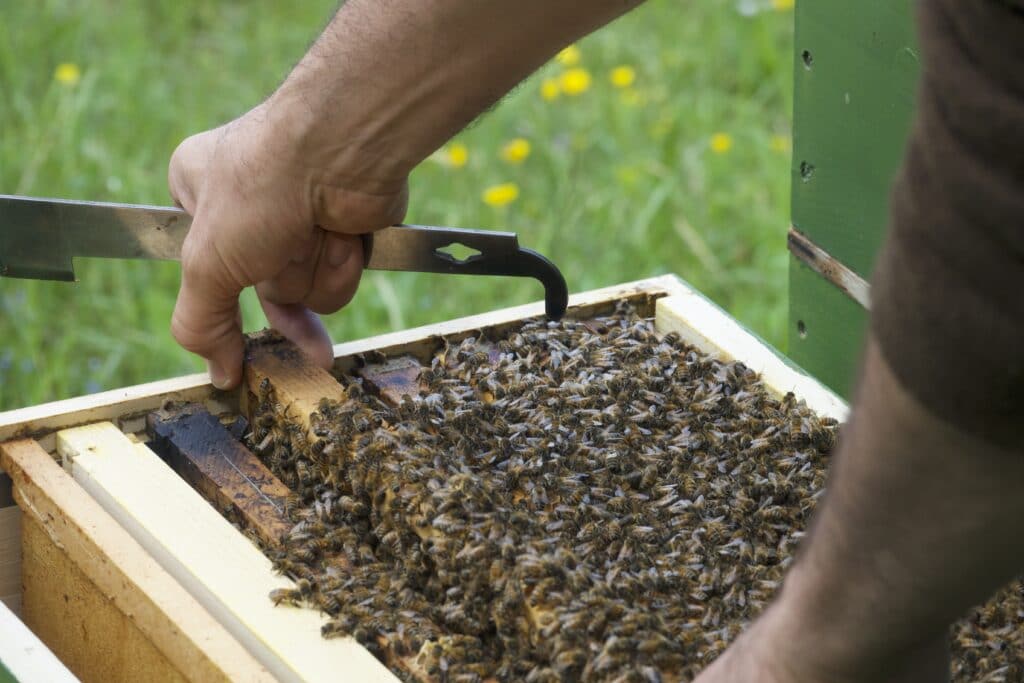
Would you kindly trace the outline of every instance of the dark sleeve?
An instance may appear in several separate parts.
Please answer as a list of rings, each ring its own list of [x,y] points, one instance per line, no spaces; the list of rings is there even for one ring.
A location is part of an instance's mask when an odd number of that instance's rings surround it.
[[[902,383],[933,413],[958,427],[1005,446],[1024,445],[1024,0],[923,0],[917,4],[922,61],[917,113],[903,166],[893,191],[890,228],[872,282],[872,329],[886,359]]]

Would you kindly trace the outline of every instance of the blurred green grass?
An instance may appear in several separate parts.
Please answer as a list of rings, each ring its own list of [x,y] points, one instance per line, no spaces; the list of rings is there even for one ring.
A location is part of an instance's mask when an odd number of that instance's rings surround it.
[[[561,267],[573,292],[665,273],[679,273],[771,343],[784,348],[786,312],[785,231],[788,221],[792,14],[784,0],[704,1],[652,0],[634,12],[579,43],[579,64],[592,78],[585,93],[548,100],[540,95],[544,79],[558,80],[569,67],[555,59],[455,140],[469,152],[465,165],[451,164],[450,147],[421,165],[411,180],[410,222],[518,231],[523,244],[544,252]],[[170,153],[182,138],[241,114],[271,92],[333,12],[334,0],[308,2],[161,0],[144,2],[44,0],[2,4],[0,13],[0,192],[166,205],[165,169]],[[196,371],[202,362],[176,347],[167,330],[179,279],[177,264],[79,260],[77,285],[0,279],[0,410]],[[533,282],[368,272],[352,305],[327,319],[336,342],[535,300],[543,294]],[[519,198],[504,207],[489,206],[481,198],[487,186],[515,182]],[[515,137],[530,141],[530,154],[521,164],[509,164],[500,152]],[[247,329],[265,324],[253,295],[242,298]],[[622,89],[609,82],[610,70],[625,65],[636,71],[634,84]],[[65,67],[65,83],[54,76],[61,63],[78,66],[80,79]]]

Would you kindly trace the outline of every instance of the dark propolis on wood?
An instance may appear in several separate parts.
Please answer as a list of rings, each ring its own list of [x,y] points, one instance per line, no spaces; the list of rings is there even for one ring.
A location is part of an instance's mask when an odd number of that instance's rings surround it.
[[[365,385],[368,390],[378,395],[387,403],[396,406],[401,404],[403,396],[415,397],[418,393],[420,388],[419,378],[423,368],[419,361],[411,356],[402,356],[356,369],[355,374],[363,379]]]
[[[149,431],[154,440],[152,446],[181,476],[210,501],[237,514],[235,516],[270,546],[277,546],[293,526],[286,514],[286,502],[291,492],[277,477],[216,418],[199,405],[188,404],[183,406],[151,413],[148,418]]]
[[[396,407],[401,405],[404,395],[414,399],[421,391],[431,393],[422,373],[431,369],[414,356],[409,354],[370,362],[352,370],[353,374],[363,380],[364,387],[367,391],[380,397],[385,403]],[[486,354],[489,363],[497,363],[501,355],[501,351],[498,346],[484,339],[477,339],[475,347],[478,351]],[[446,363],[454,363],[455,349],[446,347],[448,350],[442,354]]]

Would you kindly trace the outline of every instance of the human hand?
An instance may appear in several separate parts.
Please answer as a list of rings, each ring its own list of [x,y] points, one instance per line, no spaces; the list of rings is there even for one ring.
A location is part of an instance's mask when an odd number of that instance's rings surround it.
[[[173,199],[194,218],[182,250],[182,281],[171,325],[172,334],[181,346],[208,359],[212,384],[224,390],[239,384],[244,347],[238,298],[243,288],[253,284],[269,323],[306,351],[322,366],[329,367],[333,359],[329,336],[316,314],[332,313],[348,303],[356,291],[364,262],[359,235],[400,222],[406,210],[407,186],[404,176],[394,183],[362,184],[356,180],[339,181],[337,160],[327,163],[322,157],[338,144],[328,140],[305,140],[296,132],[298,116],[270,100],[228,124],[187,138],[176,148],[169,165],[169,187]]]
[[[949,653],[945,636],[934,639],[912,650],[884,659],[869,655],[858,657],[855,652],[843,652],[829,647],[828,643],[843,638],[843,633],[815,633],[808,629],[787,597],[783,595],[758,619],[730,645],[728,649],[695,679],[692,683],[947,683],[949,679]],[[847,642],[855,640],[852,634],[845,634],[850,636]]]

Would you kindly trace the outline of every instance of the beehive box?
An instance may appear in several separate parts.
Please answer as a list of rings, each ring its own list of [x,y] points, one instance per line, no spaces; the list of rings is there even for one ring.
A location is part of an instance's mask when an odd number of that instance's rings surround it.
[[[274,575],[261,552],[145,446],[147,417],[170,401],[198,403],[215,415],[238,415],[247,390],[227,394],[215,391],[201,374],[0,414],[0,465],[9,476],[10,497],[0,496],[0,538],[20,532],[20,542],[0,545],[0,595],[71,671],[85,680],[321,680],[395,680],[391,673],[351,638],[322,640],[318,632],[323,619],[311,611],[272,606],[263,595],[290,582]],[[780,395],[791,391],[819,414],[843,420],[847,408],[840,399],[792,365],[678,278],[667,276],[575,295],[567,315],[582,319],[609,312],[626,300],[643,316],[653,316],[659,332],[675,331],[683,340],[723,360],[739,360],[761,374],[765,386]],[[360,356],[372,351],[429,358],[443,337],[452,340],[508,328],[543,312],[538,303],[336,346],[336,371],[352,370]],[[274,503],[274,493],[260,490],[260,500],[218,501],[248,509]]]

